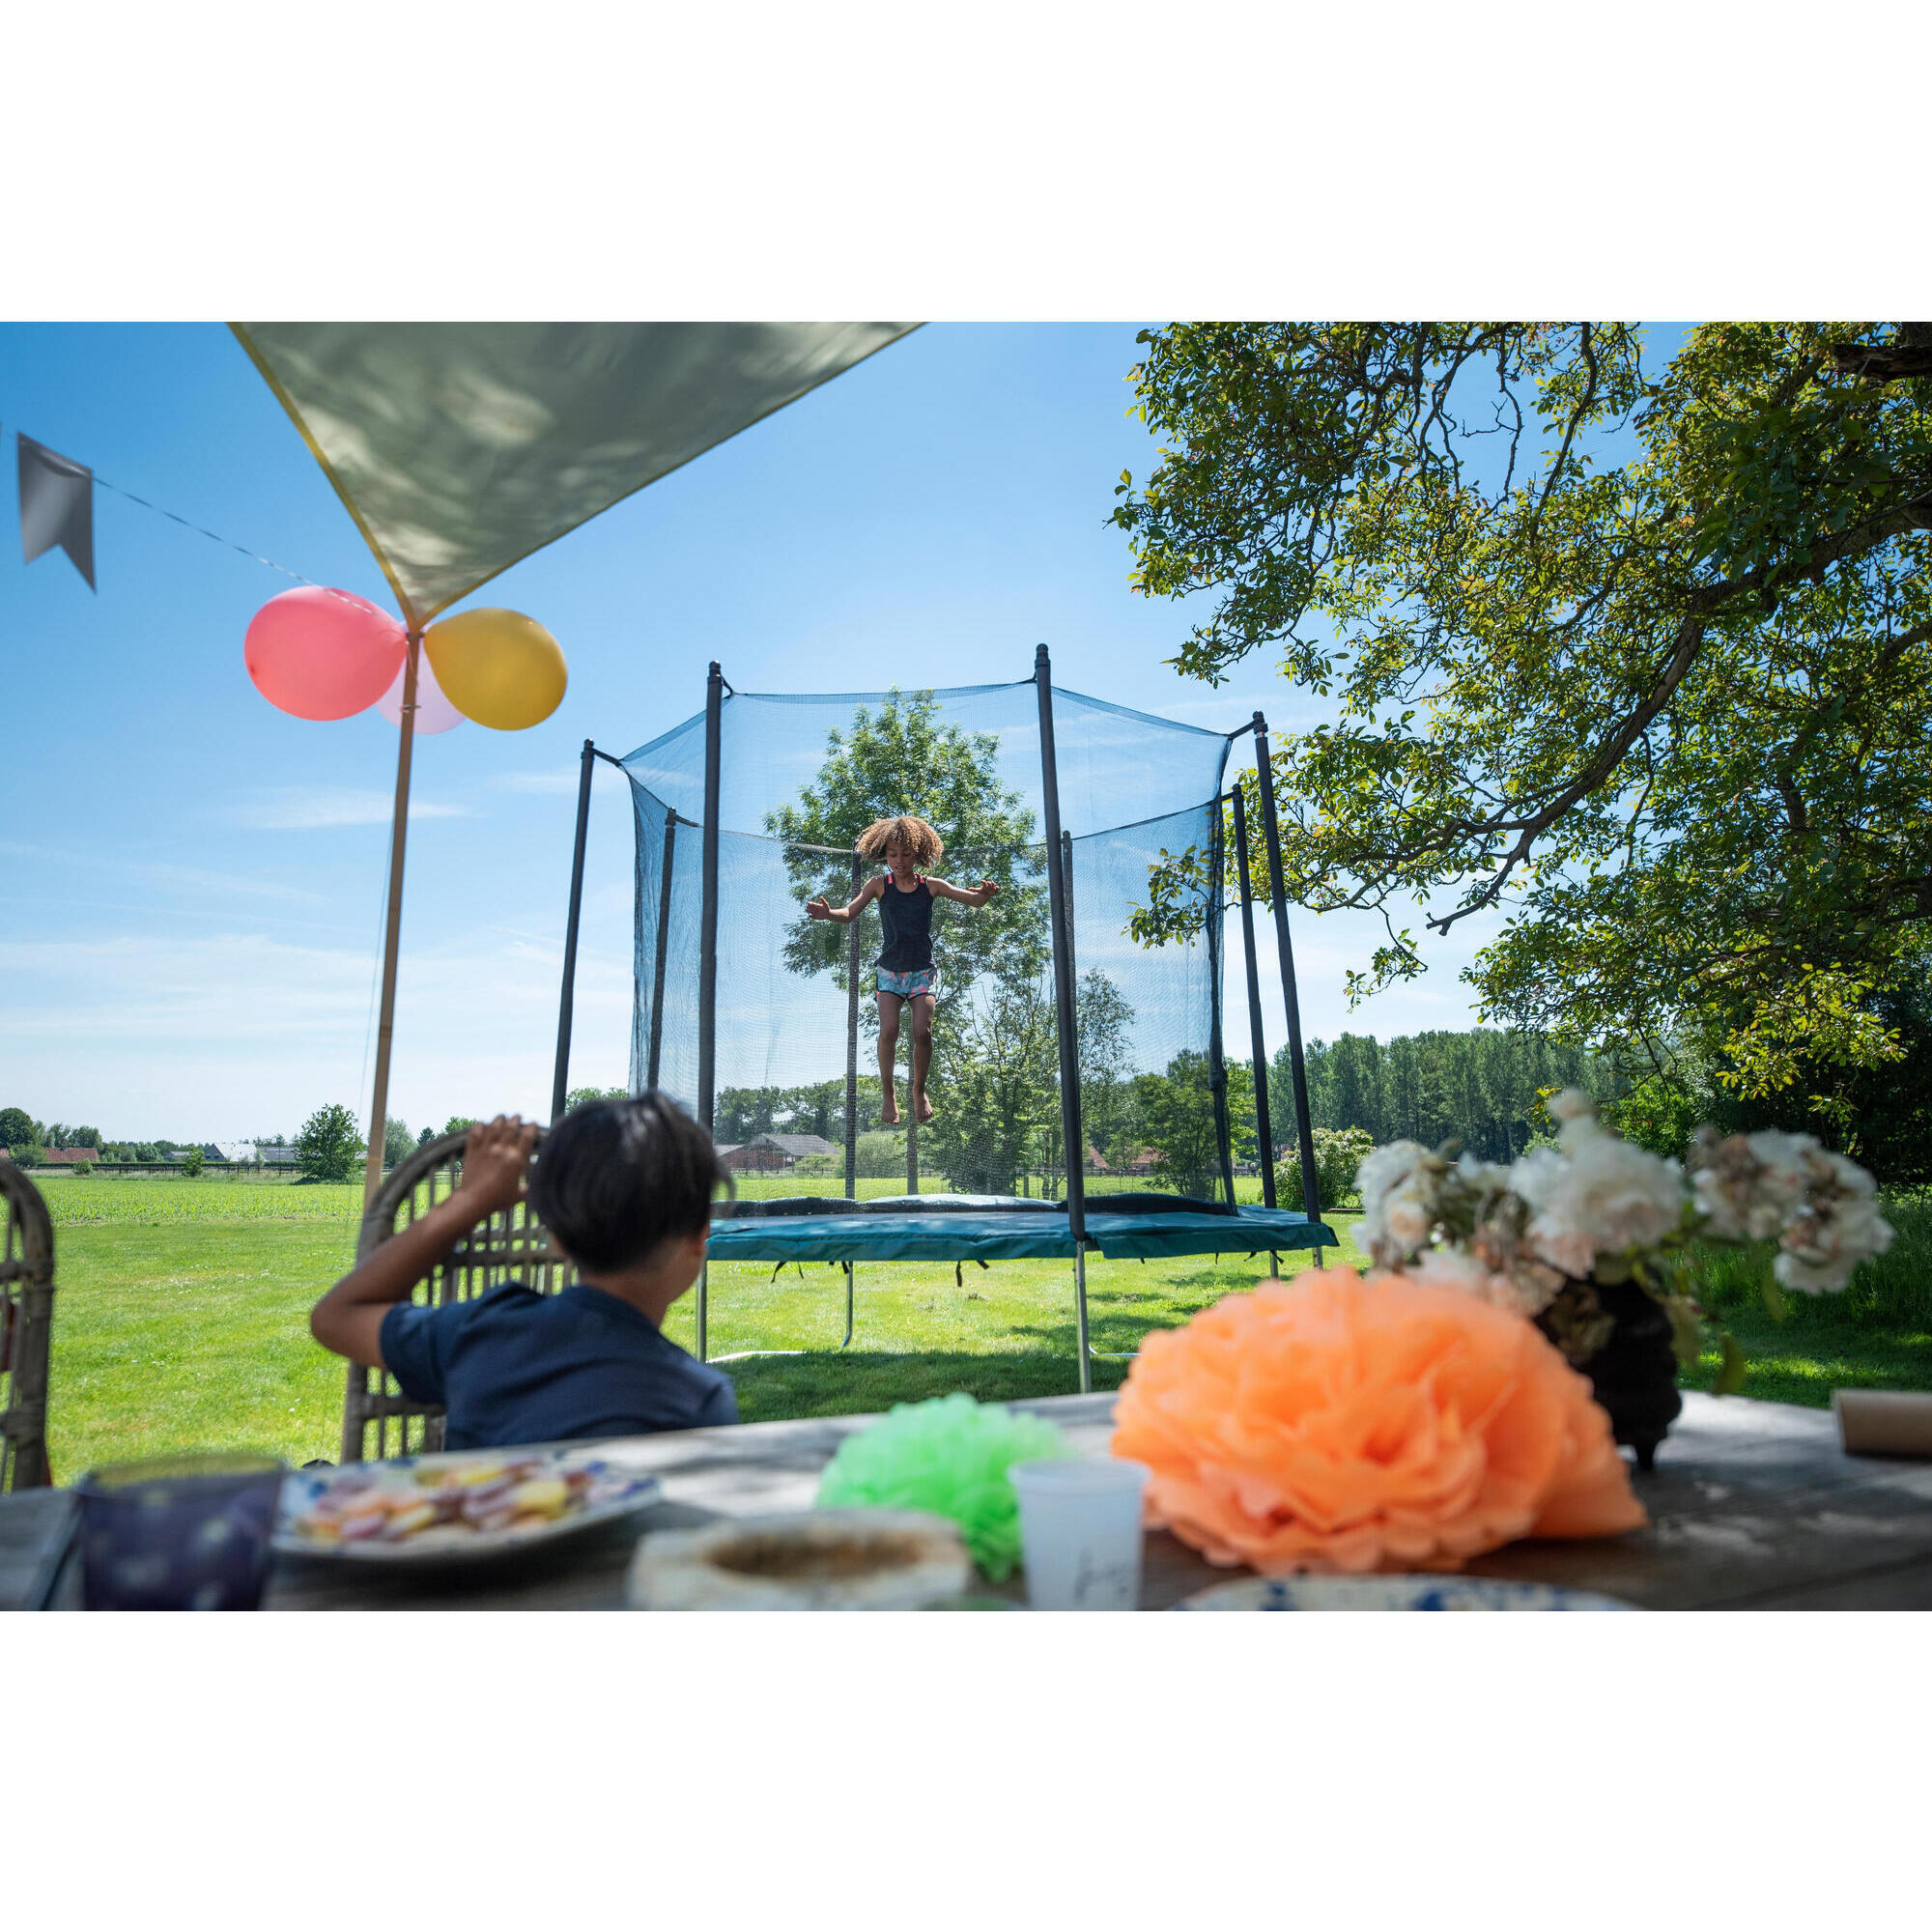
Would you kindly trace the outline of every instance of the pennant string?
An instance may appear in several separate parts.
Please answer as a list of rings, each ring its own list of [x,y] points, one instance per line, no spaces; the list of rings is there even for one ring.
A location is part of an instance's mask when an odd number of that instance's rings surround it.
[[[325,590],[327,594],[351,602],[351,594],[322,584],[279,563],[114,483],[95,471],[90,471],[94,483],[131,502],[149,510],[304,585]],[[17,443],[20,432],[8,429],[1,433]]]

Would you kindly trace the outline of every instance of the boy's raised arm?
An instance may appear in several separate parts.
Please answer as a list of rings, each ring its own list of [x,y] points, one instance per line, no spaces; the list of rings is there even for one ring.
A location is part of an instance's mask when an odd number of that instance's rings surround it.
[[[466,1142],[462,1182],[452,1195],[378,1247],[322,1297],[310,1314],[311,1334],[320,1345],[367,1368],[384,1368],[380,1349],[381,1324],[391,1307],[409,1298],[415,1283],[475,1224],[525,1196],[528,1161],[538,1128],[517,1117],[497,1117],[471,1129]]]

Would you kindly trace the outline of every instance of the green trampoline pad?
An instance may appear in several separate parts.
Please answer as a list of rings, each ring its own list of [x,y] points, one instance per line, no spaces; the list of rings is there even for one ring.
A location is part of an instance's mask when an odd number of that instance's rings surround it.
[[[987,1210],[961,1212],[793,1216],[712,1221],[707,1256],[717,1262],[822,1262],[1073,1259],[1074,1244],[1065,1216],[1037,1212]],[[1147,1259],[1215,1253],[1234,1254],[1340,1245],[1333,1231],[1297,1213],[1255,1208],[1228,1215],[1182,1213],[1109,1213],[1090,1209],[1087,1216],[1088,1244],[1108,1259]]]

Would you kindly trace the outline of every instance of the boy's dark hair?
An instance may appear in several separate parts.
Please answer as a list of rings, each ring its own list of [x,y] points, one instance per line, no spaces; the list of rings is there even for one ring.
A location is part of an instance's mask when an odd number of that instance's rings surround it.
[[[614,1272],[642,1262],[666,1240],[708,1229],[711,1200],[726,1177],[708,1133],[692,1116],[656,1091],[635,1098],[587,1104],[569,1113],[547,1132],[533,1163],[528,1183],[528,1204],[572,1260],[593,1272]]]

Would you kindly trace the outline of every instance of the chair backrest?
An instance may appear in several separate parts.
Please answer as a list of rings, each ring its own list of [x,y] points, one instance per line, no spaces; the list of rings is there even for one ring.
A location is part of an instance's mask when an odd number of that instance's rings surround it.
[[[412,1301],[435,1307],[478,1297],[513,1279],[542,1293],[554,1293],[574,1280],[574,1270],[556,1255],[535,1214],[519,1203],[480,1223],[412,1287]],[[351,1363],[348,1375],[341,1449],[343,1463],[436,1452],[443,1446],[443,1411],[440,1406],[418,1404],[406,1397],[391,1377]],[[364,1216],[357,1247],[358,1262],[449,1196],[460,1182],[466,1135],[459,1132],[429,1143],[403,1161],[386,1179]]]
[[[49,1484],[45,1431],[54,1272],[54,1242],[50,1218],[39,1190],[0,1149],[0,1493]]]

